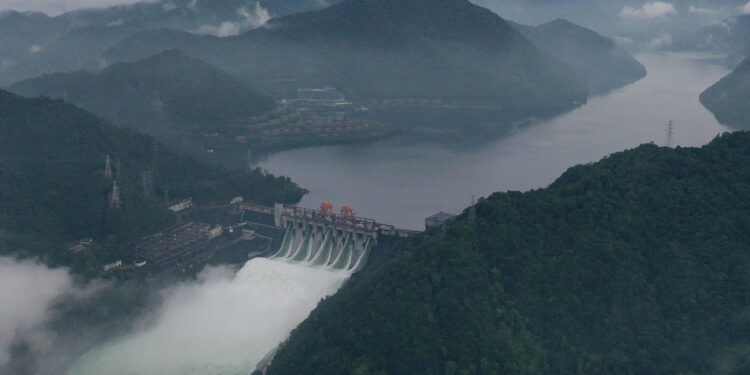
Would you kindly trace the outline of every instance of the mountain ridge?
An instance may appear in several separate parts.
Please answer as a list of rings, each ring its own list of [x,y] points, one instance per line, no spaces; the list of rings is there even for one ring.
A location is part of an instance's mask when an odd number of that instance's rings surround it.
[[[747,105],[750,101],[750,58],[746,58],[735,70],[707,89],[700,96],[700,100],[703,105],[714,114],[718,121],[737,129],[750,129],[750,106]]]
[[[278,99],[291,97],[299,87],[337,87],[354,101],[413,98],[452,101],[458,103],[483,103],[496,108],[507,120],[558,113],[585,102],[588,94],[585,84],[565,65],[541,51],[496,14],[463,0],[418,0],[406,2],[387,0],[349,0],[321,10],[297,14],[272,20],[266,27],[221,40],[193,38],[182,35],[174,38],[154,32],[141,33],[112,47],[103,56],[110,61],[125,61],[140,58],[143,51],[151,53],[158,49],[179,48],[189,55],[207,61],[247,80]]]
[[[136,62],[115,64],[98,71],[81,71],[70,73],[55,73],[19,82],[10,87],[11,91],[28,96],[44,96],[68,100],[104,117],[115,124],[132,127],[154,135],[164,128],[204,127],[248,118],[272,110],[276,105],[272,99],[260,95],[239,79],[206,63],[190,58],[178,50],[169,50]]]
[[[572,167],[548,187],[534,191],[494,193],[440,228],[435,228],[375,260],[335,295],[323,301],[291,335],[267,370],[268,375],[305,374],[514,374],[627,374],[701,373],[745,374],[750,368],[747,358],[749,275],[743,271],[750,263],[750,230],[744,219],[750,215],[750,133],[724,134],[704,147],[668,149],[649,144],[611,155],[596,163]]]

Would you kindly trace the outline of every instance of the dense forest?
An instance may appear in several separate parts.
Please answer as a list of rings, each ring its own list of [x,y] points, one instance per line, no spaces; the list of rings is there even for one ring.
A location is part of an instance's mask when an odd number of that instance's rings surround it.
[[[164,202],[190,198],[202,205],[225,204],[233,197],[242,195],[248,200],[268,204],[278,201],[292,203],[300,200],[305,191],[286,178],[275,177],[259,170],[249,172],[224,170],[169,151],[151,137],[111,125],[84,110],[59,100],[45,99],[27,99],[0,90],[0,253],[14,252],[20,249],[25,256],[41,256],[51,263],[71,265],[77,270],[115,259],[132,259],[131,244],[134,239],[171,225],[175,219]],[[67,242],[92,237],[102,248],[90,255],[95,259],[76,258],[63,248]],[[109,201],[114,182],[104,178],[105,160],[110,155],[113,175],[121,192],[122,208],[110,210]]]
[[[584,82],[568,67],[540,50],[499,16],[466,0],[349,0],[318,11],[300,13],[271,20],[266,27],[228,38],[214,38],[167,30],[144,31],[114,45],[102,55],[109,61],[131,61],[171,48],[177,48],[189,55],[217,66],[243,78],[277,98],[290,97],[298,87],[337,87],[353,100],[426,99],[448,101],[453,104],[489,106],[498,110],[497,118],[516,119],[562,112],[586,101],[588,91]]]
[[[573,167],[547,188],[526,192],[497,193],[481,200],[443,228],[434,229],[371,262],[370,267],[355,276],[334,296],[327,299],[293,332],[268,369],[271,375],[329,374],[448,374],[747,374],[750,370],[750,224],[750,132],[723,135],[701,148],[663,148],[650,144],[612,155],[597,163]]]
[[[265,17],[277,17],[298,12],[317,9],[334,3],[334,0],[319,1],[314,0],[157,0],[134,2],[101,8],[95,7],[74,10],[55,16],[49,16],[40,12],[23,12],[9,11],[0,13],[0,70],[0,85],[8,85],[18,81],[48,73],[78,70],[84,68],[99,67],[103,61],[99,59],[101,53],[114,44],[140,31],[165,28],[201,34],[224,36],[234,35],[259,26],[265,21]],[[34,47],[30,54],[30,46]]]
[[[240,79],[200,61],[189,58],[178,50],[169,50],[136,62],[116,64],[97,72],[84,71],[50,74],[16,83],[10,87],[10,91],[29,97],[42,96],[67,100],[105,118],[115,124],[129,127],[151,134],[159,134],[172,130],[192,131],[207,133],[230,122],[240,122],[273,109],[276,105],[273,99],[258,94]]]
[[[731,73],[709,88],[701,94],[700,99],[702,104],[714,114],[719,122],[738,129],[750,129],[750,86],[750,58],[747,58]]]
[[[511,23],[514,27],[531,40],[540,48],[571,67],[580,77],[588,82],[590,94],[601,94],[623,86],[641,79],[647,75],[646,68],[625,50],[617,45],[614,41],[595,32],[562,19],[558,19],[535,27]]]

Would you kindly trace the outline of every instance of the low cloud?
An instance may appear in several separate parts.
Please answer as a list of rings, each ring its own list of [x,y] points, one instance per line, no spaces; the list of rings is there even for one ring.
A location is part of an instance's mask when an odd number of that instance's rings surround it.
[[[122,373],[148,375],[173,375],[219,373],[249,373],[262,358],[287,337],[290,331],[304,320],[321,299],[334,293],[350,276],[346,273],[262,258],[257,258],[247,263],[237,274],[229,268],[209,268],[204,270],[197,281],[183,284],[165,290],[162,306],[144,321],[139,330],[98,347],[79,359],[69,371],[69,375],[92,374],[108,374],[114,368]]]
[[[724,10],[720,8],[718,9],[699,7],[691,5],[689,8],[689,13],[702,16],[713,16],[718,14],[722,12]]]
[[[750,2],[748,2],[748,3],[740,7],[739,9],[742,14],[750,14]]]
[[[43,338],[45,334],[42,327],[48,316],[48,310],[56,299],[73,291],[73,280],[66,269],[50,269],[43,265],[32,261],[18,261],[8,258],[0,258],[0,314],[0,369],[11,360],[10,353],[12,345],[21,337],[27,339],[32,338],[36,342],[44,342]]]
[[[673,39],[670,33],[663,33],[658,36],[650,41],[650,47],[653,49],[657,49],[671,45],[673,43]]]
[[[44,51],[44,49],[42,46],[36,45],[31,45],[28,50],[30,54],[35,54]]]
[[[237,35],[245,31],[261,27],[267,23],[271,18],[270,12],[258,2],[254,9],[250,10],[246,7],[242,7],[238,9],[237,14],[239,17],[239,21],[227,21],[217,25],[204,25],[197,32],[201,34],[207,34],[221,37],[225,37]]]
[[[628,19],[650,19],[663,18],[672,15],[676,15],[678,12],[673,3],[658,1],[646,3],[639,7],[625,6],[621,12],[621,17]]]
[[[69,11],[75,10],[81,8],[102,8],[115,5],[130,4],[142,1],[143,0],[32,0],[0,0],[0,10],[4,10],[11,9],[21,11],[40,11],[51,15],[55,15]]]

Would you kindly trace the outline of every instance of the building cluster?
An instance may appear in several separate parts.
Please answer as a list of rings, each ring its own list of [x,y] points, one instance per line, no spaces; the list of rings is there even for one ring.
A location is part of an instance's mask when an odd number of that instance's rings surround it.
[[[383,105],[400,105],[423,106],[442,106],[448,104],[444,100],[440,99],[411,98],[399,98],[395,99],[371,99],[370,104],[374,106]]]
[[[152,269],[159,270],[171,268],[188,268],[195,264],[205,262],[211,257],[213,249],[212,241],[223,234],[223,230],[221,226],[213,228],[207,224],[197,223],[188,223],[172,230],[155,234],[144,238],[136,244],[137,259],[147,262]]]

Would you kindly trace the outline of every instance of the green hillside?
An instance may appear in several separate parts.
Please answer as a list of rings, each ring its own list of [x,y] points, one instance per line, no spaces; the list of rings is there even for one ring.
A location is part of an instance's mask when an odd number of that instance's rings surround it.
[[[702,93],[700,97],[701,103],[715,115],[719,122],[737,129],[750,129],[750,58],[747,58],[731,73],[712,86]]]
[[[583,79],[588,82],[589,89],[592,94],[601,94],[621,87],[645,77],[647,73],[645,67],[626,51],[618,46],[610,39],[595,32],[562,19],[558,19],[535,27],[513,24],[519,31],[533,41],[539,48],[568,65]]]
[[[279,178],[257,171],[250,172],[230,171],[198,162],[188,157],[168,151],[150,137],[110,125],[83,110],[59,100],[41,99],[27,99],[0,90],[0,254],[21,251],[24,255],[40,256],[53,263],[69,264],[73,260],[64,246],[68,241],[91,237],[109,249],[96,261],[133,258],[128,244],[134,239],[171,225],[175,219],[164,203],[163,191],[167,188],[171,200],[191,197],[200,204],[224,203],[240,194],[253,201],[269,204],[277,201],[297,202],[305,192],[286,178]],[[113,159],[114,176],[122,190],[122,208],[114,210],[108,208],[112,182],[105,179],[103,173],[107,154]],[[153,174],[153,193],[144,192],[142,176],[145,171]]]
[[[271,364],[269,375],[340,374],[746,374],[750,369],[750,320],[747,314],[750,296],[750,132],[722,135],[704,148],[663,148],[647,145],[612,155],[598,163],[573,167],[549,187],[525,193],[513,192],[493,194],[453,221],[445,230],[436,229],[402,246],[350,280],[340,292],[323,302],[294,332]]]
[[[568,67],[541,51],[500,17],[488,10],[474,5],[465,0],[348,0],[322,10],[296,14],[271,20],[266,27],[228,38],[214,38],[162,30],[142,32],[115,45],[103,55],[110,61],[133,60],[168,48],[179,48],[189,55],[208,62],[243,78],[277,98],[294,97],[297,88],[330,86],[338,88],[351,100],[367,103],[373,100],[418,99],[442,103],[438,109],[470,108],[491,109],[497,122],[559,113],[586,102],[587,85]]]
[[[16,83],[9,90],[25,96],[42,96],[65,99],[101,116],[118,125],[131,127],[149,133],[158,133],[170,129],[209,128],[236,121],[245,121],[249,118],[271,110],[276,106],[272,99],[258,94],[241,80],[208,64],[190,58],[176,50],[170,50],[136,62],[115,64],[101,71],[93,72],[85,71],[50,74]]]

